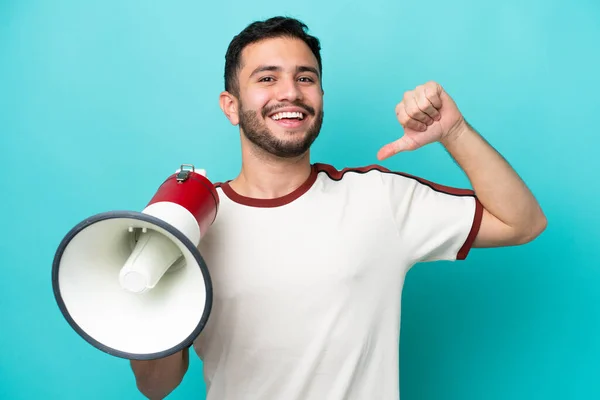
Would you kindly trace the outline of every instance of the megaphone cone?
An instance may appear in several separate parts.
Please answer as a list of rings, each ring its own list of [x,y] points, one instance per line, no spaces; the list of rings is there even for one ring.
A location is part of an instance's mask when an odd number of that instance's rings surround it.
[[[147,360],[165,357],[190,346],[206,325],[212,305],[212,287],[209,272],[197,246],[216,217],[219,204],[218,194],[203,171],[184,169],[184,165],[163,183],[143,211],[111,211],[94,215],[82,221],[69,231],[58,246],[52,266],[52,284],[54,295],[60,310],[69,324],[82,338],[95,347],[114,356],[135,360]]]

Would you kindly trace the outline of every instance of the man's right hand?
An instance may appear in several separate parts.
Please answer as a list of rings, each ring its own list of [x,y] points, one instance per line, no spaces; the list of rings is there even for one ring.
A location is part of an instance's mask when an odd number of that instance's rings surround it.
[[[143,361],[137,360],[130,360],[131,367],[134,373],[138,390],[149,399],[154,400],[159,400],[163,399],[176,389],[181,382],[189,366],[189,348],[186,349],[167,357],[160,359]]]

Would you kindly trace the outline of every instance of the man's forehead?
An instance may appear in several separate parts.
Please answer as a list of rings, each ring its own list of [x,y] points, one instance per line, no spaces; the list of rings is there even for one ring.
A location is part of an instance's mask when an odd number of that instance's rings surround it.
[[[251,44],[245,47],[241,53],[240,64],[244,75],[248,76],[259,66],[267,65],[280,67],[285,69],[290,68],[296,68],[299,66],[311,66],[318,70],[318,65],[317,60],[308,45],[301,40],[296,38],[279,37],[265,39]]]

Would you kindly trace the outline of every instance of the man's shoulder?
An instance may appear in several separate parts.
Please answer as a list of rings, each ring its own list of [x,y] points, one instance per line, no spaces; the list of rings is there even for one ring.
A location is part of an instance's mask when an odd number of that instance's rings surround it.
[[[428,188],[440,192],[457,195],[467,195],[471,196],[474,194],[472,189],[460,188],[443,185],[418,175],[413,174],[403,171],[391,169],[378,164],[373,164],[361,166],[337,168],[331,164],[325,163],[315,163],[313,165],[317,172],[322,174],[332,181],[341,181],[346,177],[356,177],[350,180],[356,182],[375,181],[385,187],[393,188],[396,190],[403,188],[407,189],[415,187],[419,187]]]

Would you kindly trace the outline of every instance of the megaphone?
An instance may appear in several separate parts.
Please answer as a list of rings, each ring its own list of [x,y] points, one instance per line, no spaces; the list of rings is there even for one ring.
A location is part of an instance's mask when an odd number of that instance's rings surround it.
[[[208,269],[197,247],[216,217],[219,204],[219,197],[213,185],[207,178],[205,170],[196,170],[193,165],[184,164],[163,182],[142,211],[110,211],[94,215],[80,222],[67,233],[58,246],[52,265],[52,286],[55,299],[62,314],[73,329],[91,345],[111,355],[132,360],[147,360],[165,357],[191,346],[206,324],[212,306],[212,286]]]

